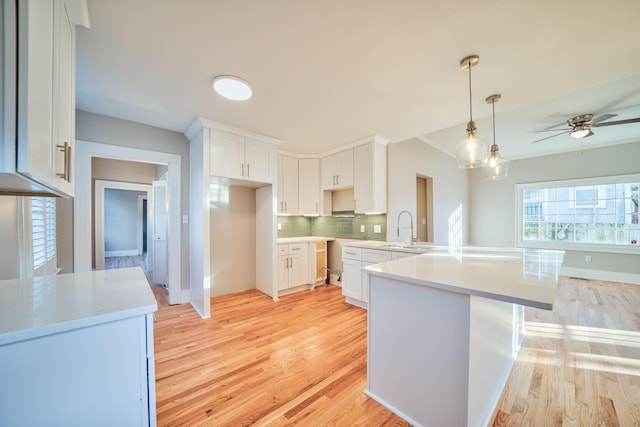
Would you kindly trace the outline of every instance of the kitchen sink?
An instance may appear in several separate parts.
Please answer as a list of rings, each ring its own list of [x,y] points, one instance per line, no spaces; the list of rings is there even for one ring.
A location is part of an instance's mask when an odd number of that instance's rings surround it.
[[[409,244],[405,245],[401,244],[386,244],[382,246],[388,248],[393,249],[397,249],[410,250],[418,252],[423,252],[428,251],[436,247],[432,245]]]

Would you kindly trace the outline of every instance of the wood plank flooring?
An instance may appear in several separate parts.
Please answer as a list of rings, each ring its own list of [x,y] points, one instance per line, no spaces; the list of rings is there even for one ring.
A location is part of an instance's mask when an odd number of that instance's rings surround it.
[[[155,327],[157,418],[159,426],[244,426],[248,425],[361,426],[404,426],[408,424],[363,394],[366,384],[366,312],[345,303],[339,287],[329,286],[286,296],[276,303],[257,290],[213,298],[211,305],[212,319],[202,320],[189,305],[169,306],[166,301],[166,289],[153,286],[159,305]],[[570,426],[638,426],[640,422],[640,286],[562,278],[554,311],[526,309],[526,320],[529,331],[491,424],[497,426],[565,425]]]

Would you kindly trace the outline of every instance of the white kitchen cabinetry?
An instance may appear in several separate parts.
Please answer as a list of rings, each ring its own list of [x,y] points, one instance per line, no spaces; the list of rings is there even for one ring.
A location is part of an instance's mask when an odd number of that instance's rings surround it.
[[[361,272],[362,267],[383,262],[392,260],[392,251],[373,249],[344,246],[342,254],[343,267],[342,284],[343,294],[348,302],[359,307],[366,308],[368,301],[368,296],[367,275]]]
[[[323,190],[337,190],[352,187],[354,184],[354,176],[353,172],[354,162],[354,149],[349,149],[332,155],[326,156],[321,159],[322,175],[322,186]]]
[[[299,211],[299,172],[298,159],[283,155],[278,155],[278,214],[298,215]]]
[[[3,12],[0,31],[5,41],[2,48],[2,74],[4,82],[2,90],[0,157],[0,193],[48,193],[65,196],[74,196],[74,164],[73,159],[75,119],[75,23],[72,16],[79,16],[76,9],[87,10],[86,1],[27,1],[13,2],[4,0],[2,5]],[[17,62],[17,74],[14,67]]]
[[[278,290],[282,290],[306,284],[308,279],[308,243],[297,243],[293,244],[278,244]]]
[[[142,270],[137,267],[133,268],[36,277],[28,279],[0,281],[0,299],[4,302],[0,326],[0,425],[5,426],[156,426],[154,341],[153,334],[153,312],[157,310],[157,303]]]
[[[272,183],[274,179],[274,172],[272,168],[272,159],[276,154],[275,146],[270,143],[261,141],[250,137],[214,129],[211,136],[210,159],[210,175],[219,177],[264,183]]]
[[[354,209],[356,213],[386,213],[386,204],[387,182],[386,178],[387,166],[387,156],[386,145],[376,142],[372,142],[354,148]]]
[[[301,215],[319,215],[321,211],[320,168],[320,160],[316,158],[306,158],[298,160],[299,169],[298,173],[299,179],[299,210]]]

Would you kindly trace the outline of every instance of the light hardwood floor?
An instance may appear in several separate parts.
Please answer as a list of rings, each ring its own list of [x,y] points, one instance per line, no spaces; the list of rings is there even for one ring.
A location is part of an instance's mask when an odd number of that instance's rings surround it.
[[[321,286],[315,290],[286,296],[276,303],[258,291],[250,291],[211,299],[211,319],[201,320],[189,305],[167,306],[165,288],[153,287],[159,302],[155,335],[157,410],[159,426],[239,426],[243,425],[366,426],[404,426],[408,424],[363,394],[366,384],[366,312],[345,303],[340,288]],[[492,422],[496,426],[529,426],[548,425],[593,426],[607,425],[634,426],[640,423],[640,286],[585,281],[562,278],[554,311],[526,309],[526,318],[529,331]]]

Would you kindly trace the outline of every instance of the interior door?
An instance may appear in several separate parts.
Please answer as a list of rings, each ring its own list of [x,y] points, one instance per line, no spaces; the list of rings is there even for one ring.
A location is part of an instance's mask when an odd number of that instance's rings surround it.
[[[168,215],[167,202],[167,181],[153,181],[152,186],[152,204],[153,208],[152,233],[152,280],[154,284],[167,284],[168,280],[167,257],[167,219]]]

